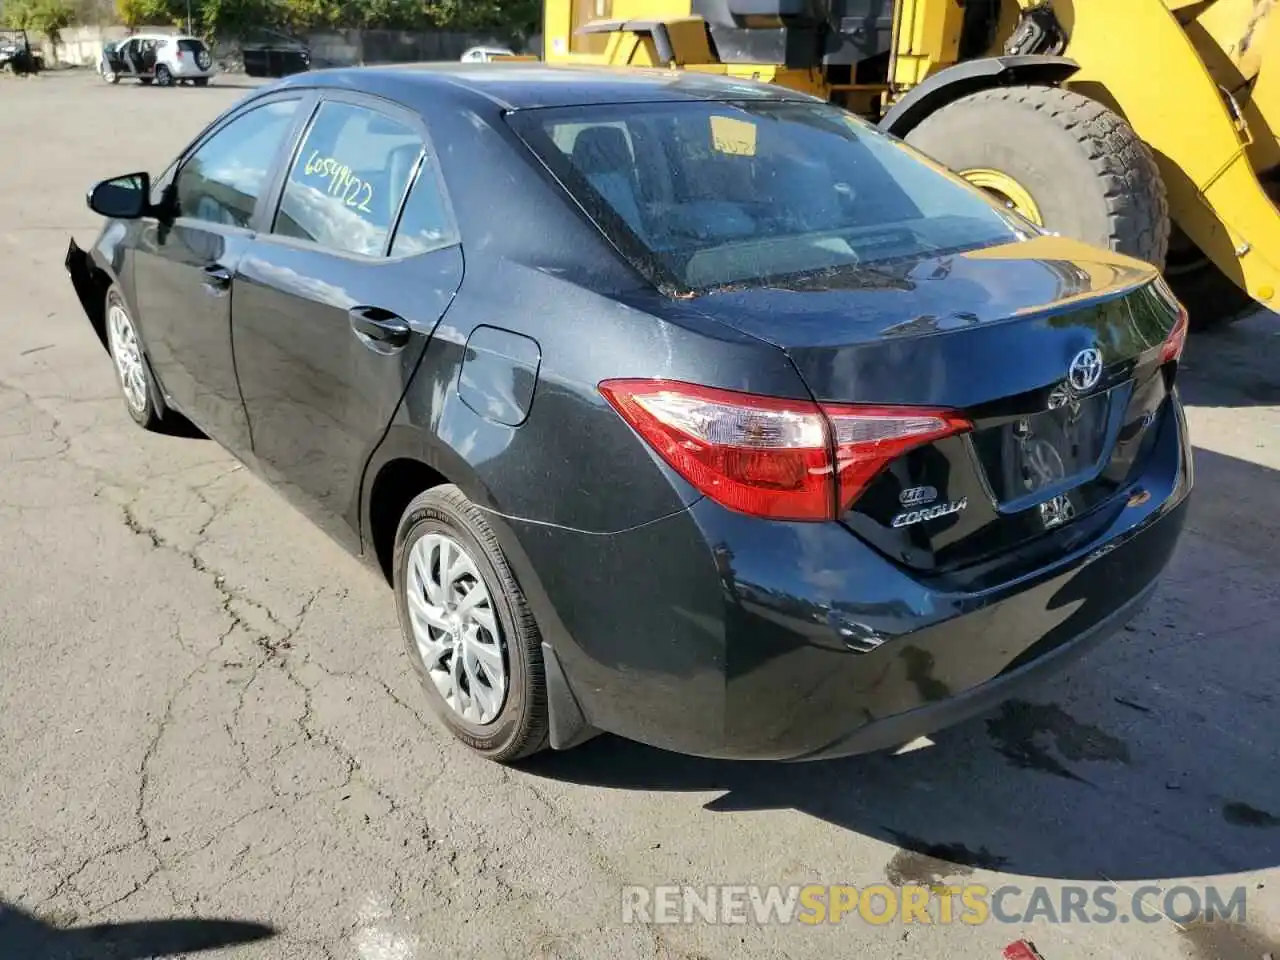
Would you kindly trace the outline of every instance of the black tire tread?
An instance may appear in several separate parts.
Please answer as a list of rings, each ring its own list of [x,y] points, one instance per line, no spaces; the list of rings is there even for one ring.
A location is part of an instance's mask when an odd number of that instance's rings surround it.
[[[423,512],[449,523],[461,519],[482,547],[498,576],[499,586],[509,601],[516,624],[517,637],[508,637],[508,643],[522,642],[526,652],[528,712],[529,721],[516,737],[499,751],[488,750],[454,727],[452,732],[488,759],[504,764],[510,764],[542,751],[549,745],[549,723],[545,672],[541,652],[541,635],[531,610],[495,535],[481,510],[455,484],[444,484],[426,490],[411,501],[402,516],[397,542],[402,544],[409,518]]]
[[[953,102],[919,124],[920,130],[945,111],[985,102],[1006,102],[1034,110],[1046,116],[1075,140],[1103,186],[1110,232],[1110,249],[1146,260],[1163,269],[1168,249],[1170,226],[1167,192],[1152,152],[1126,120],[1100,102],[1060,87],[1012,85],[981,90]]]

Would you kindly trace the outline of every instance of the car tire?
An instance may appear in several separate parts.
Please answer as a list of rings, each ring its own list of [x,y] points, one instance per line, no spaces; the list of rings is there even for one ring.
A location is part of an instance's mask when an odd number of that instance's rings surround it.
[[[162,64],[156,67],[155,74],[155,81],[158,86],[163,87],[169,87],[174,85],[174,79],[168,67]]]
[[[907,133],[905,141],[957,172],[992,170],[1007,174],[1031,195],[1048,230],[1142,259],[1163,270],[1169,242],[1170,226],[1166,189],[1153,155],[1126,120],[1104,105],[1072,91],[1054,87],[1016,85],[979,91],[944,106]]]
[[[116,378],[127,410],[134,421],[146,430],[159,430],[166,411],[152,371],[137,333],[136,326],[123,296],[117,287],[113,286],[108,290],[105,301],[104,320],[108,351],[116,373]]]
[[[545,748],[548,738],[548,711],[540,632],[496,537],[481,510],[455,486],[447,483],[419,494],[405,509],[394,541],[393,578],[399,618],[408,654],[433,710],[453,735],[481,756],[499,763],[513,763]],[[469,611],[464,610],[475,589],[485,590]]]
[[[119,75],[116,71],[108,70],[103,73],[103,78],[107,84],[117,84],[119,79]]]

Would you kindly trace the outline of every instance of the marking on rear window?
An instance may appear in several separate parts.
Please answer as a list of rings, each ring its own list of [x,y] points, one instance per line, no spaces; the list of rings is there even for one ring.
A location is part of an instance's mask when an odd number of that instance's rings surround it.
[[[368,205],[373,197],[373,186],[351,172],[351,168],[333,157],[321,155],[318,150],[313,150],[308,158],[303,171],[305,176],[316,176],[329,181],[326,192],[333,196],[341,198],[345,205],[369,213],[373,212]]]
[[[754,123],[730,117],[711,115],[710,120],[713,148],[717,151],[728,155],[745,156],[756,156],[757,130]]]

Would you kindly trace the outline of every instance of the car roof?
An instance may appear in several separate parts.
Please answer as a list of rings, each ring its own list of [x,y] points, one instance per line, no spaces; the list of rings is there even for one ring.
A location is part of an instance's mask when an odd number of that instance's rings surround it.
[[[488,63],[429,63],[329,69],[292,75],[271,88],[320,86],[362,90],[411,103],[444,98],[461,93],[488,100],[503,109],[514,110],[546,107],[643,102],[734,100],[749,99],[814,101],[816,97],[772,85],[689,71],[532,63],[520,61]]]
[[[117,44],[121,44],[130,40],[162,40],[167,41],[171,40],[175,41],[180,40],[194,40],[203,43],[198,37],[186,34],[161,33],[147,32],[138,32],[110,42]]]

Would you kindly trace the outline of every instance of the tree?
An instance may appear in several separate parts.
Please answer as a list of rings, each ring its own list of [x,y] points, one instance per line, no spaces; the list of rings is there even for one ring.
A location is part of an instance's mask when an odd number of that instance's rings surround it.
[[[56,46],[60,39],[60,32],[72,22],[74,12],[69,0],[8,0],[4,8],[4,20],[10,26],[42,33]]]
[[[169,22],[171,18],[167,0],[115,0],[116,14],[121,23],[131,29],[141,26]]]

